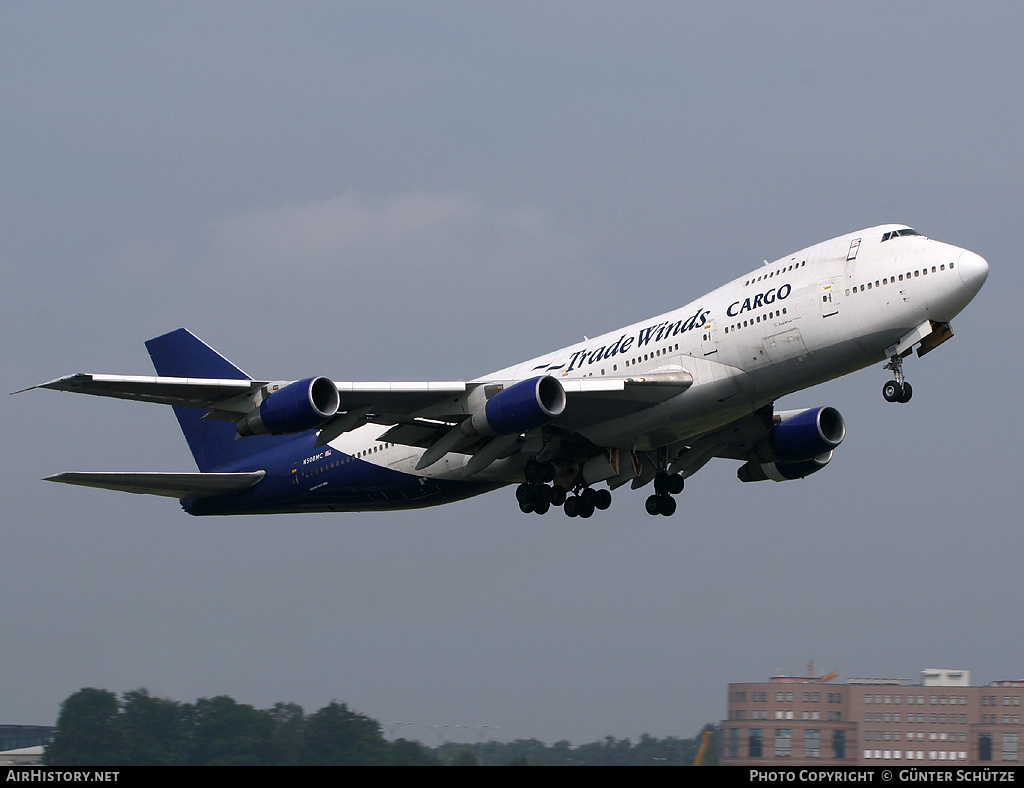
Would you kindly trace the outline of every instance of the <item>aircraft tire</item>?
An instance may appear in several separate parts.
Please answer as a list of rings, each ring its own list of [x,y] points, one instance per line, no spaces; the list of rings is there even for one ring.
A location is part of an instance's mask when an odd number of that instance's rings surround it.
[[[905,403],[909,402],[913,394],[913,390],[910,383],[905,383],[903,387],[903,394],[896,400],[900,403]]]
[[[557,485],[553,485],[550,489],[550,501],[553,506],[562,506],[566,500],[567,492],[564,487]]]
[[[606,510],[610,507],[612,500],[611,492],[606,489],[596,490],[595,493],[594,506],[600,510]]]
[[[645,508],[648,514],[653,516],[660,513],[661,505],[661,496],[657,494],[653,494],[646,499]]]
[[[575,517],[579,516],[580,512],[581,501],[577,496],[573,495],[568,497],[565,499],[563,508],[566,515],[570,517]]]
[[[659,513],[660,515],[668,517],[675,513],[677,506],[675,499],[666,495],[661,499]]]
[[[887,402],[897,402],[904,392],[903,388],[896,380],[892,380],[884,384],[882,391],[883,397]]]

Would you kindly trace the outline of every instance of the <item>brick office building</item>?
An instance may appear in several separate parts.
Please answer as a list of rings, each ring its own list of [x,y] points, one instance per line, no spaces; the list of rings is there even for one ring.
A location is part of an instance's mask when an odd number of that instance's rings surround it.
[[[904,762],[910,765],[993,765],[999,763],[1021,764],[1020,745],[1024,727],[1022,723],[1024,681],[996,681],[984,686],[971,686],[969,670],[924,670],[918,685],[902,679],[850,679],[837,684],[821,678],[777,676],[764,683],[734,683],[729,685],[727,719],[722,722],[721,761],[722,765],[765,766],[883,765],[887,762]]]

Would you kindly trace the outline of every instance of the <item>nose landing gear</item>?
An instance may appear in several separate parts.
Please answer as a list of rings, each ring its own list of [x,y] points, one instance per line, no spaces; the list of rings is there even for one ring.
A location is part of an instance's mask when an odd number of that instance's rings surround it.
[[[882,392],[883,398],[888,402],[908,403],[914,391],[911,386],[905,379],[902,367],[902,357],[897,354],[891,357],[889,363],[883,368],[893,371],[896,378],[883,385]]]

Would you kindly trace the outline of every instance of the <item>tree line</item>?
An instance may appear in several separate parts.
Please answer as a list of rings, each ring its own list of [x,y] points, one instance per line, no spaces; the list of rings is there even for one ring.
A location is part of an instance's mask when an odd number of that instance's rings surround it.
[[[108,690],[85,688],[69,696],[61,705],[55,737],[45,750],[44,764],[56,766],[104,765],[224,765],[247,766],[274,765],[429,765],[437,762],[429,750],[417,743],[404,740],[387,742],[378,722],[335,701],[309,715],[298,704],[280,703],[262,711],[226,696],[202,698],[191,704],[152,696],[145,688],[125,693],[121,699]]]
[[[502,743],[481,741],[474,745],[446,743],[432,749],[407,739],[386,740],[379,722],[335,701],[309,715],[296,703],[279,703],[263,711],[223,695],[185,703],[150,695],[146,688],[124,693],[120,698],[108,690],[85,688],[69,696],[61,705],[55,737],[45,749],[44,763],[51,766],[186,765],[204,766],[317,765],[683,765],[692,764],[700,739],[641,737],[637,743],[613,738],[574,747],[566,740],[550,746],[534,739]],[[702,761],[708,766],[718,762],[715,739]]]

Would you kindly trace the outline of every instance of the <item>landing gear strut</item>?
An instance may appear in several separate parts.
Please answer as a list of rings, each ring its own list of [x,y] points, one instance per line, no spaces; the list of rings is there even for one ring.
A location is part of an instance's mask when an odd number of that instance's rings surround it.
[[[882,389],[883,398],[888,402],[894,402],[905,403],[910,401],[913,391],[911,386],[905,379],[902,367],[902,357],[898,353],[890,358],[890,362],[884,368],[893,371],[895,379],[886,383]]]

